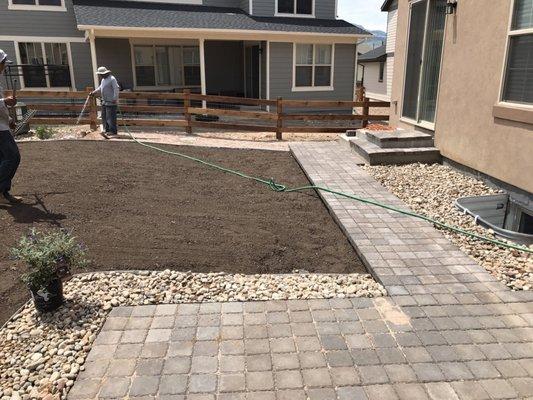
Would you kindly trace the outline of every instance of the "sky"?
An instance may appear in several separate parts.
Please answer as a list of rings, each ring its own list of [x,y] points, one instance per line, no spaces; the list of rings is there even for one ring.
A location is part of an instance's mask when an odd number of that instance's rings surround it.
[[[387,13],[381,12],[380,8],[384,1],[385,0],[338,0],[338,10],[339,18],[346,20],[354,24],[360,25],[370,30],[379,30],[386,31],[387,19]]]

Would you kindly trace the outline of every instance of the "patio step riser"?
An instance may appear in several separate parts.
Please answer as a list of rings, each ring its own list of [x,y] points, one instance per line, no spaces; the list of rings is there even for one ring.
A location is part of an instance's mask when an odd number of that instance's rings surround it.
[[[428,135],[410,138],[399,137],[392,134],[386,133],[391,136],[385,137],[381,137],[376,134],[372,132],[366,132],[365,136],[368,141],[375,144],[381,148],[425,148],[434,146],[434,141],[432,137]]]

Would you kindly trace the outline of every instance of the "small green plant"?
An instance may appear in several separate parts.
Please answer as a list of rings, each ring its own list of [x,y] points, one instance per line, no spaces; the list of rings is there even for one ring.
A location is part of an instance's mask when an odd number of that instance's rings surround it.
[[[42,126],[38,126],[35,130],[35,135],[41,140],[51,139],[55,134],[55,132],[53,128]]]
[[[69,275],[72,268],[83,268],[88,265],[87,251],[84,245],[77,242],[75,237],[69,232],[63,229],[47,232],[40,232],[33,228],[28,235],[23,236],[18,245],[12,249],[12,254],[14,259],[24,261],[28,268],[28,272],[22,275],[22,280],[31,290],[36,291],[46,288],[51,282]]]

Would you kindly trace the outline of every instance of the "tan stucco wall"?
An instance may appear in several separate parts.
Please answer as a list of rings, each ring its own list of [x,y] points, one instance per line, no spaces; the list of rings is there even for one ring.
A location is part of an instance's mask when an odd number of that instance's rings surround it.
[[[481,7],[478,0],[461,0],[458,6],[457,15],[447,17],[442,66],[435,131],[436,144],[443,155],[448,158],[529,192],[533,192],[533,125],[495,118],[492,114],[494,105],[498,102],[504,62],[511,0],[491,1],[490,7]],[[400,1],[394,81],[391,101],[398,102],[397,111],[393,102],[391,123],[396,126],[406,124],[399,122],[403,82],[408,20],[408,0]]]

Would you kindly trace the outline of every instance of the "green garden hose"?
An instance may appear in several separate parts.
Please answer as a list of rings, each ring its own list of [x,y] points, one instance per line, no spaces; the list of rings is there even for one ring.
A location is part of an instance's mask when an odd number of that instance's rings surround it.
[[[191,156],[175,151],[167,150],[139,140],[132,134],[128,126],[124,122],[122,125],[133,141],[140,145],[162,153],[177,156],[223,172],[234,175],[266,185],[272,190],[279,193],[286,193],[299,192],[311,190],[326,192],[363,203],[372,205],[415,218],[429,222],[438,227],[505,248],[509,248],[531,254],[533,254],[533,249],[523,246],[513,244],[494,239],[471,232],[458,227],[443,223],[426,216],[384,204],[374,200],[362,198],[358,196],[345,193],[320,186],[311,185],[294,188],[289,188],[286,186],[275,182],[273,178],[268,180],[250,175],[209,162],[196,157]],[[122,121],[124,119],[121,110],[117,109]]]

